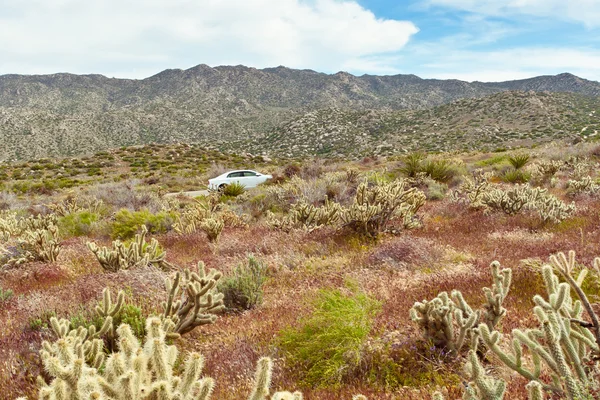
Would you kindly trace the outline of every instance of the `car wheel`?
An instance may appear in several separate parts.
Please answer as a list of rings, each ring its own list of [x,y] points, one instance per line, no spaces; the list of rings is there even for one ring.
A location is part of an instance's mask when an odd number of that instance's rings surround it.
[[[218,190],[219,192],[223,192],[225,188],[228,185],[224,183],[220,185],[219,184]]]

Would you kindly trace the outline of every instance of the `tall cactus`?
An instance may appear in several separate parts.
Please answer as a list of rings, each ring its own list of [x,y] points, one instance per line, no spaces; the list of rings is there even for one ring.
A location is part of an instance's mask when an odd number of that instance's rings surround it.
[[[483,307],[483,313],[479,310],[474,311],[464,299],[460,291],[453,290],[450,296],[446,292],[442,292],[435,298],[429,301],[416,302],[410,311],[411,319],[417,323],[421,329],[426,340],[431,340],[434,345],[447,349],[453,355],[458,355],[463,347],[470,341],[476,345],[476,327],[482,316],[487,325],[493,329],[504,316],[506,312],[502,305],[509,291],[512,276],[512,272],[509,268],[502,269],[497,261],[493,261],[490,266],[494,282],[491,288],[483,288],[486,298],[486,302]]]
[[[571,251],[567,257],[563,252],[550,258],[551,265],[543,266],[542,271],[548,299],[538,295],[534,296],[534,313],[540,324],[539,328],[522,330],[517,328],[512,331],[512,351],[507,351],[500,345],[502,336],[498,331],[491,330],[486,324],[479,324],[478,331],[486,347],[496,354],[504,364],[535,384],[531,384],[529,391],[532,397],[539,398],[540,388],[564,396],[568,399],[579,399],[586,396],[590,381],[586,364],[600,353],[598,318],[581,286],[589,270],[584,268],[576,279],[572,278],[575,271],[575,253]],[[532,364],[524,362],[523,346],[528,348]],[[544,371],[552,377],[552,383],[542,381]],[[594,272],[599,273],[600,261],[594,260]],[[566,281],[561,284],[554,270],[558,271]],[[582,320],[584,309],[592,322]],[[571,288],[580,299],[575,300],[571,296]]]
[[[166,279],[165,284],[168,294],[168,298],[163,304],[163,311],[162,318],[172,327],[167,329],[170,338],[176,338],[196,328],[197,326],[214,323],[216,319],[216,314],[222,311],[225,307],[223,301],[223,294],[218,292],[217,283],[222,276],[220,272],[212,269],[206,274],[204,264],[201,260],[198,264],[198,273],[186,269],[183,274],[178,271],[173,279]]]

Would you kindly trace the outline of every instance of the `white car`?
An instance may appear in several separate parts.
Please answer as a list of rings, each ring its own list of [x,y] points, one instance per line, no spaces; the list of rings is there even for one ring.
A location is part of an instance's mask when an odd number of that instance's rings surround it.
[[[222,190],[229,184],[234,183],[238,183],[242,185],[246,188],[252,188],[272,178],[272,175],[265,175],[252,170],[237,170],[231,171],[209,180],[208,190]]]

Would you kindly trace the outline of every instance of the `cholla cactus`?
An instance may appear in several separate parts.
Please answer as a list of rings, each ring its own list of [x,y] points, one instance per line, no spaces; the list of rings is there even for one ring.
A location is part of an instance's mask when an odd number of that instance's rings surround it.
[[[304,201],[301,201],[293,205],[289,213],[284,217],[279,219],[271,213],[268,214],[267,223],[271,226],[288,232],[293,229],[303,229],[309,232],[328,225],[334,225],[339,219],[339,214],[342,209],[339,203],[331,202],[327,199],[322,207],[317,207]]]
[[[506,314],[506,310],[502,305],[509,291],[512,279],[512,270],[508,268],[501,269],[500,263],[497,260],[491,263],[491,269],[494,283],[491,288],[484,287],[483,289],[486,299],[486,303],[484,306],[483,318],[485,322],[490,329],[494,329],[498,323]]]
[[[209,399],[215,382],[209,378],[200,378],[204,362],[203,357],[197,353],[190,353],[185,362],[181,376],[176,376],[174,366],[178,357],[178,352],[175,346],[167,344],[165,331],[159,318],[154,317],[147,320],[146,325],[147,337],[143,347],[134,336],[129,325],[123,324],[117,329],[119,347],[120,351],[109,356],[102,369],[87,364],[82,343],[75,335],[61,338],[53,345],[45,342],[41,357],[48,373],[54,378],[50,384],[40,388],[39,399],[84,399],[139,400],[150,398],[170,400],[181,399]]]
[[[534,188],[526,184],[516,185],[508,190],[496,189],[485,192],[482,198],[482,203],[491,209],[500,210],[509,215],[514,215],[525,209],[537,212],[541,219],[545,223],[551,221],[557,223],[569,217],[575,211],[575,207],[574,203],[566,204],[554,196],[548,193],[546,189],[538,188]]]
[[[571,250],[568,257],[561,253],[550,258],[551,265],[545,265],[542,270],[548,297],[548,301],[538,294],[534,298],[534,312],[540,324],[539,328],[526,330],[514,329],[512,333],[512,351],[508,352],[500,343],[503,336],[497,331],[490,330],[486,324],[480,324],[478,330],[485,345],[507,366],[527,379],[538,383],[543,389],[565,397],[570,400],[584,398],[589,395],[587,391],[591,382],[586,364],[600,353],[600,324],[597,316],[581,286],[589,270],[584,268],[575,280],[572,275],[575,271],[575,254]],[[526,346],[533,362],[533,366],[523,360],[523,346]],[[534,383],[529,387],[530,395],[539,398],[539,386]],[[600,259],[594,260],[594,270],[596,274],[600,273]],[[540,377],[545,373],[552,377],[552,383],[544,382]],[[557,270],[566,281],[561,283],[553,270]],[[585,310],[591,322],[581,320]],[[572,289],[580,299],[574,300],[571,296]]]
[[[98,212],[103,205],[103,201],[101,200],[89,197],[82,197],[71,195],[60,202],[46,205],[53,213],[59,216],[64,216],[82,211],[89,211],[94,213]]]
[[[34,260],[45,262],[56,262],[61,248],[58,237],[59,237],[58,228],[54,225],[51,224],[47,229],[38,229],[34,231],[25,231],[23,242]]]
[[[0,216],[0,238],[2,241],[6,241],[12,237],[19,237],[23,235],[27,232],[30,232],[38,230],[47,230],[52,226],[56,226],[57,221],[57,217],[55,214],[32,216],[25,218],[19,218],[15,212],[3,212]]]
[[[430,301],[416,302],[410,311],[411,317],[421,328],[425,339],[433,341],[433,345],[446,349],[452,354],[457,355],[472,334],[472,330],[479,319],[479,312],[474,312],[464,301],[460,292],[454,291],[452,294],[453,299],[448,296],[447,292],[442,292],[435,298]]]
[[[426,340],[431,340],[434,345],[446,349],[454,355],[458,355],[466,343],[470,342],[472,348],[476,348],[478,344],[476,326],[482,316],[485,322],[492,327],[496,326],[506,313],[502,304],[508,293],[511,282],[512,273],[511,269],[501,269],[500,264],[495,260],[490,266],[494,283],[491,288],[483,288],[487,301],[483,308],[483,312],[479,310],[474,311],[464,299],[460,291],[454,290],[449,297],[447,292],[442,292],[435,298],[430,301],[416,302],[410,311],[411,319],[417,323],[421,329]]]
[[[531,203],[536,201],[540,194],[545,189],[537,188],[532,188],[526,184],[517,185],[506,191],[499,189],[490,190],[482,195],[482,203],[488,207],[495,210],[500,210],[509,215],[514,215],[520,212],[526,204]]]
[[[221,233],[224,228],[224,224],[223,219],[210,217],[202,221],[200,227],[206,234],[209,241],[214,242],[218,241]]]
[[[190,234],[196,232],[200,229],[200,225],[204,220],[210,216],[210,212],[203,203],[196,202],[194,206],[186,208],[178,217],[176,222],[173,226],[173,228],[177,233],[184,234]]]
[[[225,308],[223,302],[223,294],[218,292],[217,287],[218,282],[222,276],[220,272],[212,269],[206,275],[204,264],[201,260],[198,264],[198,272],[194,273],[186,269],[183,274],[177,272],[173,280],[168,279],[164,282],[168,293],[168,299],[162,304],[163,308],[162,319],[166,321],[167,333],[170,338],[176,338],[191,331],[200,325],[211,324],[216,321],[216,314],[220,312]]]
[[[157,240],[153,238],[148,242],[146,242],[147,229],[143,224],[141,233],[135,235],[134,239],[127,245],[118,240],[114,241],[111,249],[104,247],[100,248],[92,242],[87,243],[88,248],[93,252],[101,265],[107,271],[112,272],[116,272],[122,269],[127,269],[152,265],[164,270],[171,269],[171,264],[165,260],[166,252],[161,249]]]
[[[468,385],[462,400],[502,400],[506,389],[506,384],[503,380],[495,379],[486,375],[483,367],[480,363],[477,354],[475,350],[470,350],[468,356],[468,361],[466,367],[468,373],[471,377],[472,381]]]
[[[398,180],[388,183],[380,183],[370,187],[367,182],[360,183],[353,204],[349,207],[342,210],[340,218],[344,225],[370,236],[376,236],[385,230],[391,219],[398,218],[402,220],[405,228],[409,229],[415,227],[414,215],[425,202],[426,197],[423,192],[414,188],[409,188],[405,180]]]
[[[484,195],[491,187],[489,180],[492,176],[492,173],[487,173],[480,169],[478,169],[472,172],[472,178],[465,178],[465,181],[461,185],[458,190],[452,192],[452,201],[460,203],[465,203],[469,205],[469,207],[476,208],[486,207],[482,199]]]
[[[569,180],[567,186],[569,190],[569,194],[573,195],[577,194],[582,193],[590,195],[596,195],[600,194],[600,185],[594,182],[594,181],[589,175],[584,177],[579,180]]]

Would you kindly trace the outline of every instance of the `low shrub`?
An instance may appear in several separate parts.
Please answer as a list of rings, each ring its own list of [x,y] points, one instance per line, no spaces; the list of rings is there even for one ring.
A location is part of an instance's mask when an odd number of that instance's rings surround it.
[[[289,362],[293,365],[299,366],[303,372],[305,384],[315,387],[337,386],[361,363],[361,350],[371,330],[374,319],[380,308],[380,303],[364,293],[356,291],[349,296],[338,290],[321,290],[314,302],[315,309],[310,315],[300,320],[299,326],[289,328],[281,332],[279,343]]]
[[[93,225],[98,222],[100,218],[98,214],[88,211],[80,211],[80,212],[69,214],[58,219],[58,227],[63,237],[80,236],[89,235],[92,230]]]
[[[249,310],[261,304],[263,296],[263,285],[267,278],[267,269],[266,265],[259,261],[251,255],[248,258],[248,263],[239,265],[235,268],[232,275],[221,280],[218,289],[224,296],[224,303],[228,310]]]
[[[427,176],[438,182],[444,183],[448,182],[458,174],[457,169],[453,166],[451,162],[447,160],[430,160],[424,163],[422,168],[422,172],[425,172]]]
[[[10,289],[3,289],[0,285],[0,303],[3,303],[9,301],[14,295],[13,291]]]
[[[244,185],[237,182],[235,182],[225,186],[222,192],[225,196],[233,197],[237,197],[245,192],[245,187]]]
[[[154,214],[147,210],[136,211],[132,212],[127,209],[120,209],[115,216],[115,220],[112,225],[112,238],[124,240],[132,238],[138,231],[141,225],[145,225],[150,233],[163,233],[171,230],[175,220],[175,216],[171,213],[161,212]]]

